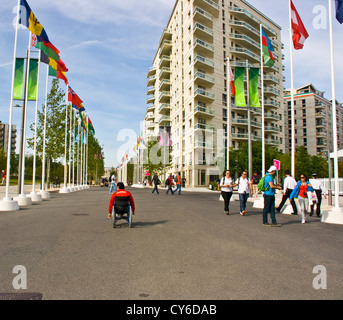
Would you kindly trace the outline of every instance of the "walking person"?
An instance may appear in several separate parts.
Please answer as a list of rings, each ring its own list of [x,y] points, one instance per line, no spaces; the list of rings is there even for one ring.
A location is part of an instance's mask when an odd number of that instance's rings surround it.
[[[298,198],[300,213],[301,211],[301,216],[302,218],[301,223],[306,223],[306,213],[308,210],[308,206],[309,202],[308,197],[308,192],[313,192],[313,188],[305,174],[301,174],[300,179],[300,180],[295,187],[290,196],[290,199]]]
[[[249,196],[250,190],[250,181],[247,177],[247,172],[245,171],[243,171],[240,177],[236,180],[234,185],[232,186],[238,186],[238,191],[240,203],[240,214],[244,216],[245,214],[246,216],[246,206],[247,200]]]
[[[158,177],[157,173],[156,171],[153,178],[152,179],[153,184],[154,182],[154,187],[152,193],[153,195],[154,191],[158,192],[156,193],[159,194],[158,187],[159,184],[161,183]]]
[[[322,195],[323,193],[325,200],[326,198],[326,190],[325,190],[321,181],[317,179],[317,175],[318,174],[314,173],[312,175],[313,178],[309,180],[309,181],[313,188],[315,192],[317,197],[316,210],[316,216],[319,217],[320,217],[321,213],[321,209]],[[311,207],[311,211],[310,216],[312,216],[314,212],[314,204],[312,204]]]
[[[173,181],[171,173],[168,178],[166,180],[166,184],[168,187],[167,191],[166,192],[167,195],[170,190],[173,196],[174,194],[174,193],[172,189]]]
[[[111,177],[110,187],[109,194],[111,194],[117,192],[117,188],[115,179],[115,175],[113,174]]]
[[[181,177],[179,172],[176,178],[176,189],[174,191],[175,194],[178,189],[178,195],[182,194],[181,193]]]
[[[4,170],[2,170],[2,181],[1,185],[5,185],[6,181],[6,174]]]
[[[289,197],[295,187],[297,183],[296,181],[291,175],[290,171],[287,168],[285,171],[286,178],[284,180],[283,192],[283,196],[281,201],[279,205],[276,209],[277,212],[280,213],[285,203]],[[296,204],[294,200],[290,200],[291,205],[293,210],[292,215],[297,215],[297,208]]]
[[[275,166],[271,166],[268,170],[268,171],[264,178],[264,187],[268,189],[265,191],[263,196],[264,198],[263,221],[263,225],[266,226],[280,227],[282,225],[278,223],[277,224],[275,213],[275,189],[282,190],[281,186],[277,185],[274,183],[274,179],[277,169]],[[268,223],[268,213],[270,213],[271,220],[271,224]]]
[[[230,215],[229,214],[229,205],[231,197],[232,197],[233,191],[232,186],[233,188],[233,180],[230,173],[230,170],[226,170],[225,175],[221,180],[220,183],[221,190],[221,194],[224,200],[224,214]]]
[[[259,176],[257,171],[255,171],[254,174],[251,179],[251,186],[253,197],[255,197],[256,199],[258,192],[259,194],[258,186],[259,180],[260,182],[261,177]]]

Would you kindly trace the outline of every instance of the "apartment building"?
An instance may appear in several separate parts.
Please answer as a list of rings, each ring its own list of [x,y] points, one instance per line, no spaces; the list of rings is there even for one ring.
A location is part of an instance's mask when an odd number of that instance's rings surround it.
[[[311,155],[320,155],[327,156],[329,152],[333,152],[332,102],[324,97],[324,92],[317,89],[311,83],[294,90],[294,109],[295,131],[295,147],[301,146],[305,146]],[[284,101],[285,107],[285,118],[287,123],[286,150],[291,151],[291,89],[285,91]],[[336,115],[337,127],[338,149],[343,149],[343,104],[336,101]]]
[[[229,145],[233,148],[239,148],[248,141],[248,109],[235,106],[234,97],[228,97],[228,82],[227,57],[230,58],[232,68],[239,66],[260,67],[260,23],[274,46],[275,66],[264,68],[265,132],[266,142],[284,151],[284,120],[281,28],[274,22],[244,0],[177,0],[169,20],[161,36],[152,65],[147,74],[147,104],[144,134],[146,139],[158,135],[160,127],[171,126],[171,132],[173,167],[170,171],[174,173],[179,172],[186,178],[187,185],[194,186],[208,185],[209,181],[218,180],[224,168],[217,163],[225,164],[227,127],[227,117],[230,116]],[[251,110],[251,132],[252,140],[261,141],[261,108]]]
[[[3,149],[7,155],[8,145],[8,133],[9,125],[7,124],[5,124],[0,121],[0,148]],[[11,146],[11,153],[15,153],[16,151],[16,144],[17,130],[15,125],[12,125],[12,129]]]

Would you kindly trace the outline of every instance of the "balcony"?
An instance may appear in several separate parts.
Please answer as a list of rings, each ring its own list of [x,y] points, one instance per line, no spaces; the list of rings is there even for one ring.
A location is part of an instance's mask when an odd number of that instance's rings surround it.
[[[264,75],[263,79],[265,83],[266,82],[271,82],[277,84],[279,84],[279,78],[277,76],[273,75]]]
[[[219,15],[220,6],[215,2],[210,0],[194,0],[194,5],[198,5],[198,3],[201,7],[205,7],[203,8],[212,15],[216,17],[220,16]]]
[[[169,90],[170,86],[170,80],[166,79],[163,79],[160,84],[159,89],[161,91]]]
[[[155,129],[155,123],[147,123],[146,127],[148,128],[146,129],[153,130]]]
[[[280,91],[273,87],[265,87],[264,90],[264,94],[269,95],[269,94],[274,95],[280,95]]]
[[[281,131],[282,130],[278,127],[272,126],[265,126],[265,132],[273,132],[280,133]]]
[[[196,107],[195,105],[194,114],[201,117],[212,118],[215,116],[215,112],[213,108],[209,108],[202,104],[198,104]]]
[[[195,7],[193,14],[194,18],[194,20],[210,27],[213,25],[213,16],[204,10],[198,7]]]
[[[215,147],[216,146],[212,143],[208,143],[200,141],[196,141],[194,144],[194,148],[197,149],[199,148],[204,149],[214,149]]]
[[[151,68],[150,67],[148,71],[147,78],[148,78],[156,74],[156,67],[152,67]]]
[[[212,29],[207,27],[203,25],[198,22],[196,22],[194,26],[194,34],[195,36],[205,40],[206,41],[213,42],[213,33]]]
[[[154,103],[155,97],[155,95],[151,95],[149,96],[148,96],[147,100],[147,104]]]
[[[267,99],[265,100],[264,101],[264,105],[267,106],[272,106],[277,108],[280,107],[280,103],[276,101]]]
[[[162,114],[168,114],[170,111],[170,104],[165,103],[161,105],[159,109],[159,113]]]
[[[214,61],[210,59],[204,57],[200,55],[196,55],[195,60],[194,58],[194,63],[195,67],[204,71],[207,72],[213,73],[214,71]]]
[[[265,144],[276,145],[280,145],[280,141],[275,139],[265,139]]]
[[[159,55],[161,58],[164,55],[170,55],[170,53],[172,46],[172,41],[170,40],[165,40],[161,43]]]
[[[326,121],[321,120],[317,121],[319,120],[316,121],[316,126],[321,127],[326,127],[327,124]]]
[[[153,95],[155,92],[155,87],[153,86],[151,86],[147,88],[147,95]]]
[[[154,104],[149,104],[146,109],[147,112],[152,111],[156,110],[155,109],[155,108]]]
[[[235,20],[230,19],[229,22],[230,25],[234,27],[238,30],[245,34],[247,33],[249,36],[254,37],[255,41],[259,41],[260,37],[260,30],[253,27],[249,24],[245,22],[241,21]]]
[[[256,41],[245,35],[241,34],[239,34],[231,33],[230,36],[231,39],[241,43],[242,46],[248,49],[253,50],[259,54],[260,54],[260,43]]]
[[[159,79],[169,79],[170,77],[170,68],[166,67],[163,67],[160,72],[159,75]]]
[[[211,103],[212,102],[215,100],[215,94],[209,91],[203,90],[205,89],[197,88],[195,91],[194,95],[196,99],[200,100],[206,103],[207,102]]]
[[[155,117],[154,113],[149,112],[149,113],[146,114],[145,119],[147,121],[153,121]]]
[[[214,54],[214,47],[210,44],[202,40],[198,39],[196,39],[194,43],[194,48],[197,52],[198,53],[202,55],[209,56],[213,58]]]
[[[154,75],[150,77],[149,76],[147,83],[147,85],[148,87],[154,85],[156,80],[156,76]]]
[[[196,130],[194,131],[199,130],[212,131],[213,132],[215,131],[215,127],[202,123],[198,123],[200,122],[196,123],[194,126],[194,130]]]
[[[170,66],[170,62],[171,62],[170,56],[165,55],[164,54],[161,58],[159,65],[160,70],[163,67],[168,67]]]
[[[170,116],[164,115],[159,119],[159,122],[157,122],[161,125],[164,124],[162,125],[166,124],[164,125],[169,125],[170,121]]]
[[[269,119],[270,119],[278,121],[280,120],[280,116],[276,114],[272,113],[266,113],[265,112],[264,117],[266,120]]]
[[[322,111],[318,112],[316,112],[316,118],[326,118],[326,113]]]
[[[170,91],[163,91],[162,93],[161,91],[159,98],[159,102],[162,103],[169,102],[170,100]]]
[[[231,125],[242,126],[247,126],[248,124],[248,119],[246,118],[235,118],[231,119]],[[260,129],[262,125],[262,123],[257,121],[252,120],[251,119],[250,124],[252,127],[256,127]]]
[[[162,34],[159,42],[159,46],[161,46],[164,41],[167,40],[171,40],[172,38],[172,30],[167,28],[165,29],[164,30]]]
[[[230,49],[231,53],[235,53],[237,55],[241,57],[241,60],[244,60],[248,58],[251,58],[259,62],[260,60],[260,56],[247,49],[238,47],[230,47]]]
[[[202,72],[197,72],[194,77],[195,78],[195,82],[197,85],[204,86],[208,86],[212,87],[213,86],[215,82],[215,78],[213,77],[211,77]]]

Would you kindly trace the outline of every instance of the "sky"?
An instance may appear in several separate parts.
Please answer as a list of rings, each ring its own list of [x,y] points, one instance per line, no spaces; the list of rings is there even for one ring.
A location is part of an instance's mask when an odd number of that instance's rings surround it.
[[[152,64],[162,32],[166,26],[175,4],[175,0],[70,0],[66,1],[54,0],[27,0],[33,12],[45,29],[51,42],[60,50],[60,55],[69,70],[66,75],[70,85],[84,102],[84,106],[95,128],[95,134],[103,148],[106,167],[116,166],[127,151],[132,152],[133,142],[128,136],[139,135],[146,111],[147,73]],[[305,42],[304,50],[293,51],[294,67],[294,86],[299,87],[312,82],[318,90],[325,91],[325,97],[331,100],[332,94],[330,63],[329,17],[327,0],[292,0],[300,15],[310,36]],[[0,41],[1,45],[0,58],[0,121],[7,124],[9,120],[10,97],[15,30],[13,24],[16,10],[17,0],[9,0],[0,2]],[[285,88],[290,88],[290,57],[288,0],[252,0],[248,2],[282,27],[282,40],[284,44]],[[343,27],[334,18],[333,25],[336,99],[343,103],[343,60],[341,56],[343,49],[342,33]],[[18,32],[17,57],[25,57],[28,45],[29,31],[23,26]],[[38,105],[40,110],[44,102],[46,71],[44,66],[40,72],[39,98]],[[19,133],[21,122],[21,109],[14,107],[12,123],[18,127],[17,151],[19,147]],[[35,102],[28,102],[28,124],[34,123]],[[27,129],[27,137],[32,136],[31,130]],[[64,82],[60,80],[60,86],[65,87]],[[50,76],[49,87],[52,80]]]

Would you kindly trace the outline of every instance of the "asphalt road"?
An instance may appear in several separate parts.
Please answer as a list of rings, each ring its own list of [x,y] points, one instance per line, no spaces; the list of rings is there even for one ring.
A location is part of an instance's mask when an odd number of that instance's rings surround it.
[[[130,189],[135,199],[136,209],[131,230],[122,220],[119,227],[114,229],[107,215],[109,197],[108,188],[93,188],[69,194],[52,193],[51,199],[18,211],[0,213],[0,293],[37,292],[42,293],[44,299],[100,299],[153,300],[188,299],[192,300],[267,299],[343,299],[343,247],[342,226],[323,223],[316,217],[309,217],[306,225],[300,224],[300,216],[277,215],[278,222],[282,223],[282,227],[263,227],[261,209],[253,209],[249,202],[246,216],[239,215],[239,201],[231,201],[229,216],[223,214],[223,202],[219,200],[218,193],[201,193],[184,191],[182,195],[151,194],[151,189]],[[17,274],[13,273],[13,268],[18,265],[24,266],[26,270],[27,290],[15,290],[12,283]],[[322,284],[326,283],[326,289],[315,289],[313,285],[318,276],[322,277]],[[326,272],[314,273],[314,268],[319,265],[325,267]]]

